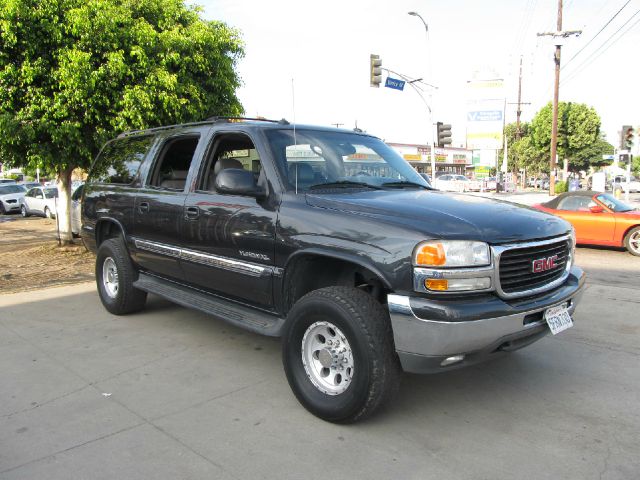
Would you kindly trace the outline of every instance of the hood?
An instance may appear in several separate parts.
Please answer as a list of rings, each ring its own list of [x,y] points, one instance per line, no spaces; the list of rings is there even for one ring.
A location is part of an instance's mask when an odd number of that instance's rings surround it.
[[[339,194],[306,194],[307,204],[315,207],[331,209],[373,217],[385,223],[390,223],[418,230],[427,238],[466,239],[483,241],[493,244],[539,239],[565,234],[570,230],[570,225],[562,219],[534,209],[503,201],[494,200],[478,196],[422,190],[381,190]]]
[[[0,197],[3,201],[14,200],[18,201],[22,198],[24,197],[24,193],[10,193],[12,194],[8,194],[0,195]]]

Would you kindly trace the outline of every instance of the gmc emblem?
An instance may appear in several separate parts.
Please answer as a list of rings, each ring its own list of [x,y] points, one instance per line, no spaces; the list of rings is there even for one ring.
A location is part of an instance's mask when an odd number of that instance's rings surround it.
[[[556,268],[557,266],[555,262],[558,258],[558,255],[554,255],[546,258],[537,259],[532,261],[532,273],[538,273]]]

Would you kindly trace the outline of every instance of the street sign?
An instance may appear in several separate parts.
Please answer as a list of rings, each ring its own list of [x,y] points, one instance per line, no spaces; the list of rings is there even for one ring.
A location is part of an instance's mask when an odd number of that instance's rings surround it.
[[[385,87],[402,91],[403,90],[405,85],[405,81],[388,77],[387,76],[385,84]]]
[[[615,158],[615,155],[611,154],[612,155],[603,154],[602,156],[603,160],[612,160],[612,162]]]

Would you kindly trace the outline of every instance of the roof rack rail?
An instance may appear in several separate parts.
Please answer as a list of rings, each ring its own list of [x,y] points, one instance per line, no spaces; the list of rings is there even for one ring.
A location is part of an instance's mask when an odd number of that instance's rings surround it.
[[[179,124],[164,126],[148,128],[149,129],[143,129],[127,131],[120,133],[116,138],[121,138],[138,134],[145,133],[150,133],[158,131],[167,130],[188,126],[192,126],[205,125],[211,123],[210,121],[201,121],[199,122],[194,122]]]
[[[207,119],[207,121],[212,121],[215,123],[232,123],[235,121],[259,121],[264,122],[277,123],[287,125],[290,123],[287,120],[283,118],[279,120],[268,119],[260,117],[254,118],[250,117],[230,116],[212,116]]]

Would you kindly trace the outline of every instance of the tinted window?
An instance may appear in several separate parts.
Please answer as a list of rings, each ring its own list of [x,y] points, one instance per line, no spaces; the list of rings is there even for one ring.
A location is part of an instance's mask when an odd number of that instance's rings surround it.
[[[578,211],[588,211],[590,206],[594,206],[596,202],[593,202],[592,198],[588,196],[568,196],[559,202],[558,208],[559,210]]]
[[[116,140],[109,143],[105,146],[95,163],[92,169],[90,177],[92,182],[102,183],[131,184],[135,178],[142,162],[150,148],[153,140],[153,136],[146,136],[142,137],[130,137]]]
[[[152,186],[174,190],[183,190],[185,186],[187,177],[199,140],[199,136],[187,136],[169,139],[162,148],[161,153],[155,166],[150,180],[148,185]]]

